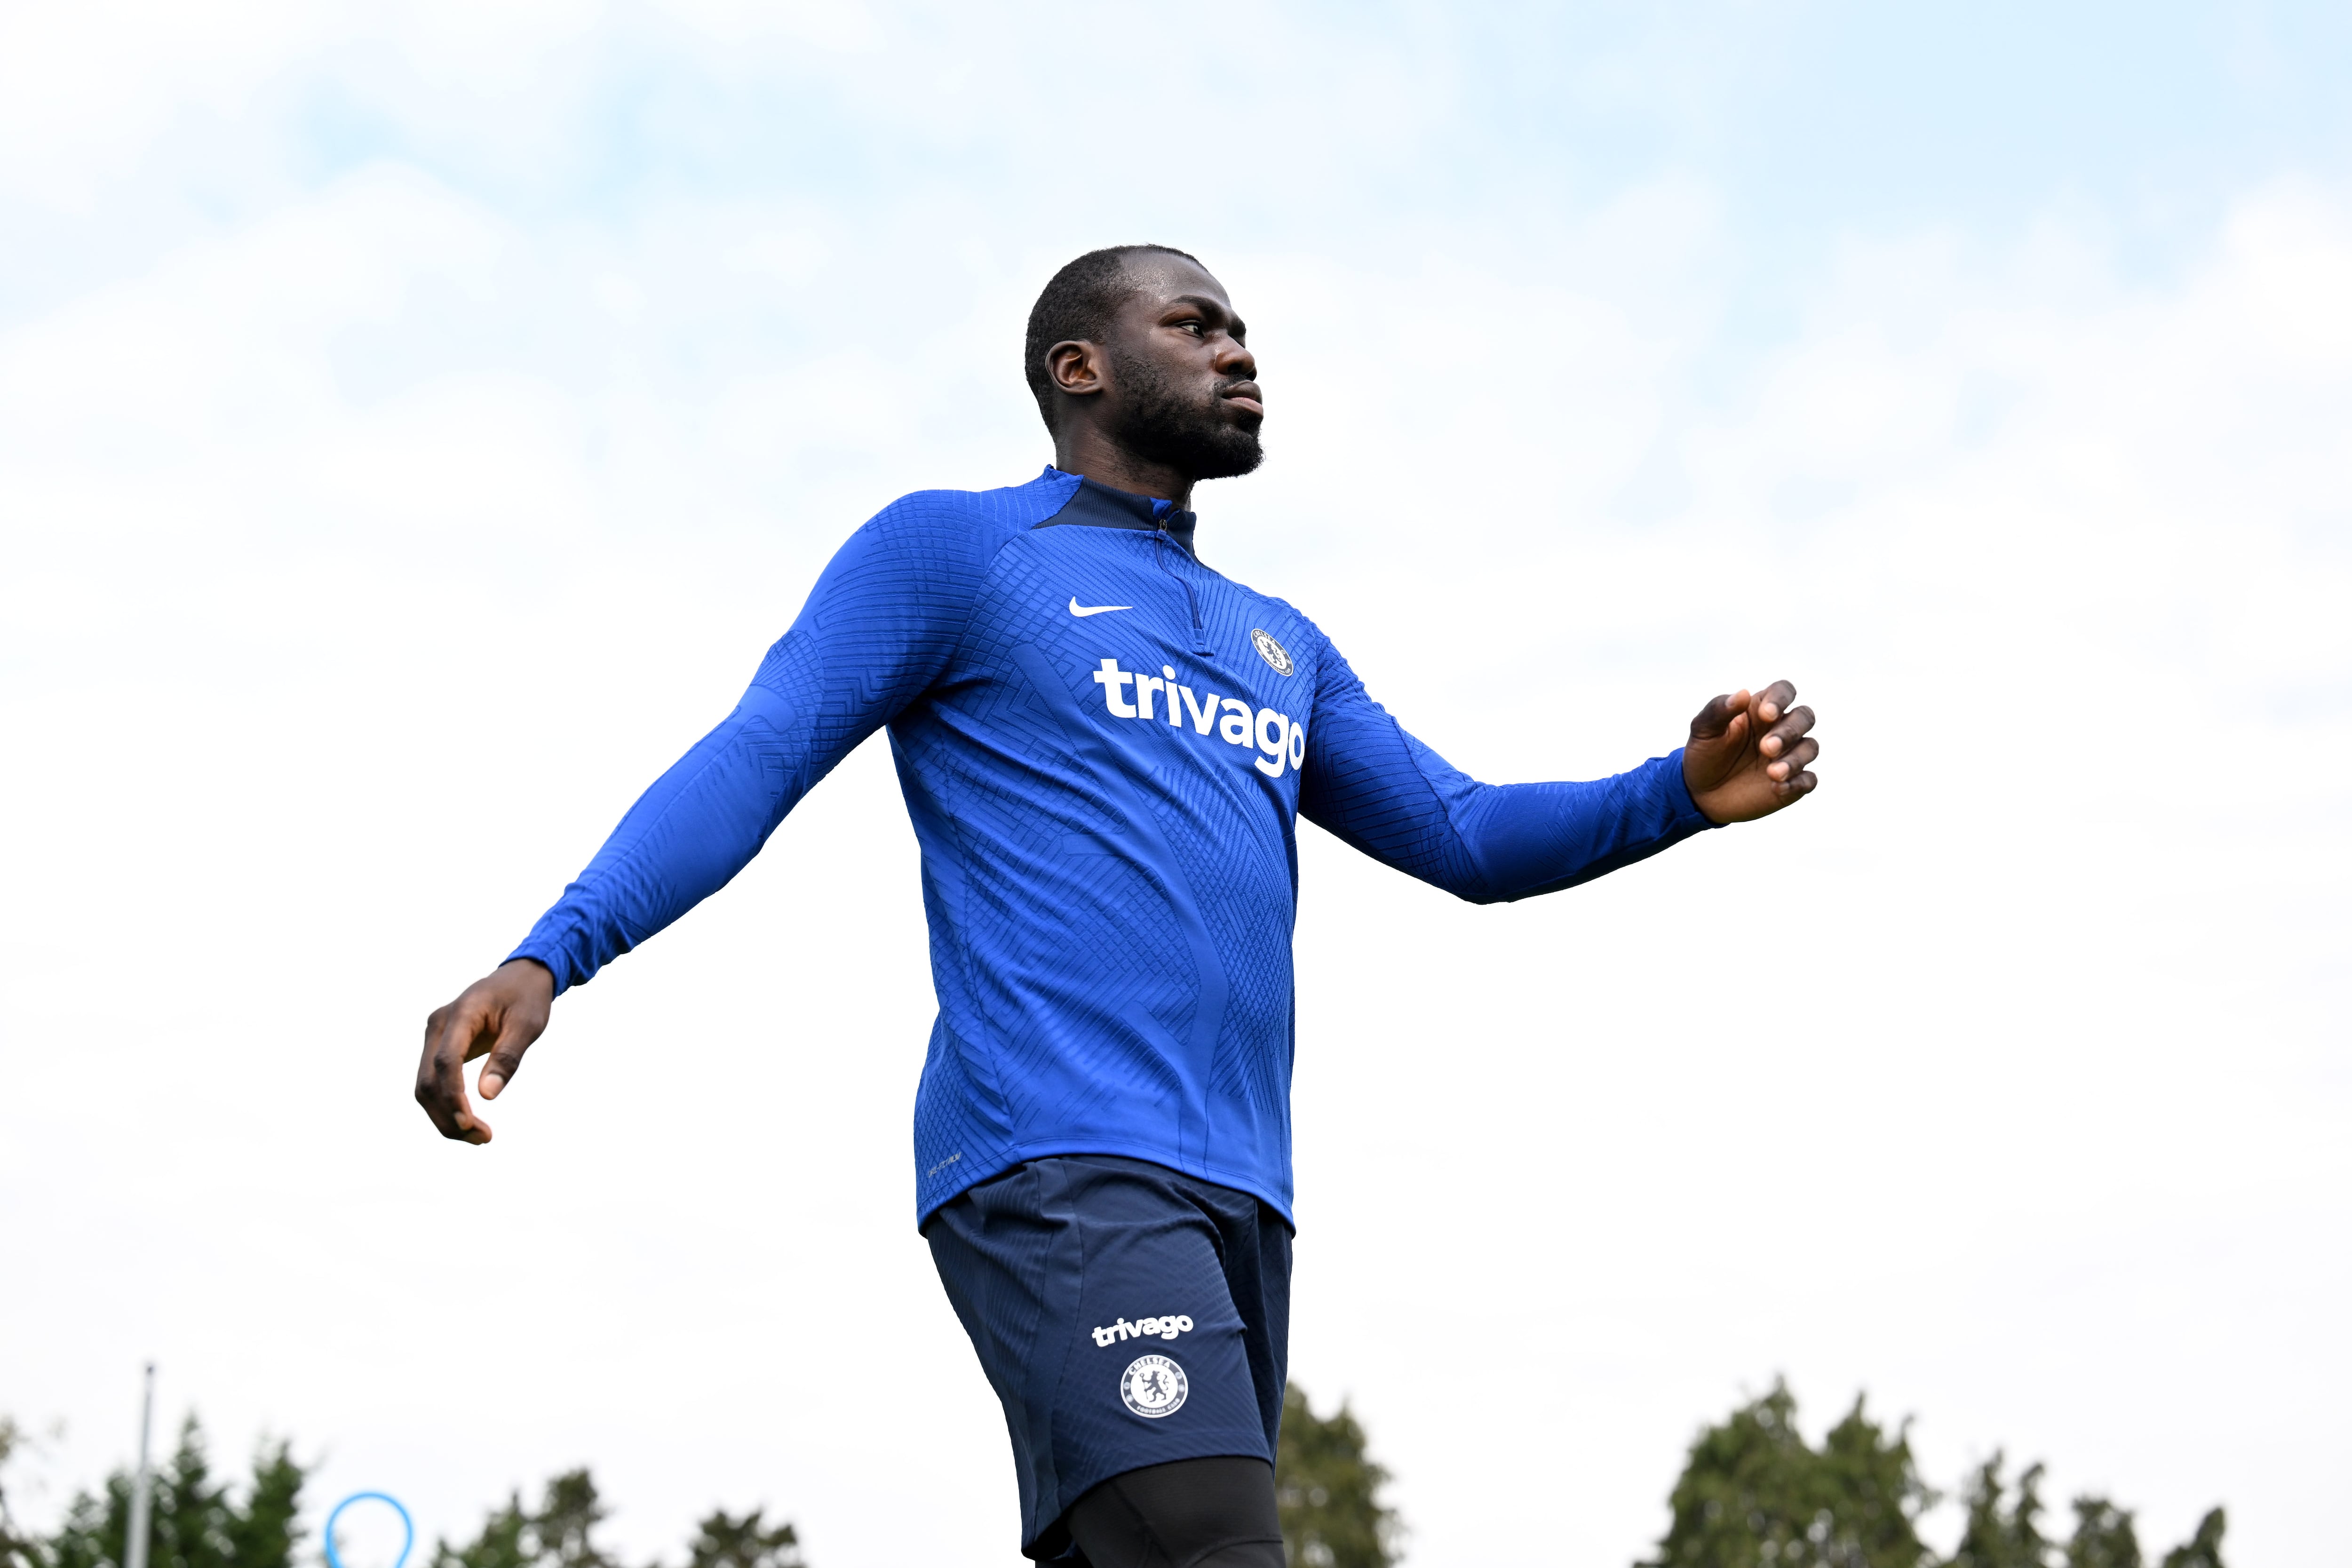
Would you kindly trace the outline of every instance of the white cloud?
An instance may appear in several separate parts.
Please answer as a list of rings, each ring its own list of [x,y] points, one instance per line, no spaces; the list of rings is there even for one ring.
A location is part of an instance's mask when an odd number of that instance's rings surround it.
[[[118,1457],[140,1354],[236,1442],[264,1421],[330,1451],[329,1488],[386,1484],[452,1533],[510,1484],[594,1461],[633,1552],[673,1551],[695,1511],[766,1500],[801,1521],[822,1565],[1011,1558],[1002,1430],[906,1222],[905,1116],[928,1008],[911,846],[879,754],[854,758],[730,892],[568,1002],[480,1154],[439,1146],[404,1100],[422,1010],[509,944],[645,781],[719,713],[840,536],[899,489],[1020,479],[1045,456],[1012,365],[1020,314],[1043,269],[1106,226],[1201,225],[1266,355],[1275,458],[1263,476],[1206,492],[1208,558],[1315,613],[1406,721],[1486,777],[1592,773],[1660,749],[1709,691],[1787,671],[1822,706],[1827,785],[1800,814],[1539,905],[1468,911],[1307,837],[1302,945],[1300,1379],[1360,1400],[1429,1563],[1629,1560],[1646,1542],[1690,1428],[1782,1367],[1821,1418],[1861,1385],[1919,1427],[1939,1477],[2000,1441],[2142,1507],[2160,1537],[2226,1498],[2245,1557],[2315,1558],[2334,1538],[2318,1458],[2349,1371],[2321,1305],[2342,1296],[2343,1110],[2329,1002],[2344,937],[2347,424],[2352,410],[2352,195],[2318,182],[2252,189],[2165,281],[2131,280],[2063,219],[2013,245],[1934,228],[1847,243],[1781,342],[1757,347],[1730,303],[1741,238],[1696,175],[1647,180],[1595,206],[1393,232],[1373,209],[1316,245],[1256,224],[1248,204],[1304,169],[1363,180],[1411,137],[1343,144],[1407,46],[1345,38],[1282,100],[1256,184],[1206,210],[1168,195],[1074,197],[1030,144],[1034,99],[963,175],[880,187],[678,185],[622,211],[540,213],[389,156],[183,239],[0,334],[9,907],[0,915],[11,1088],[0,1114],[0,1223],[47,1281],[0,1304],[0,1342],[46,1346],[10,1399],[78,1424],[54,1473],[84,1480]],[[98,204],[191,101],[230,114],[316,81],[414,79],[419,136],[564,154],[614,31],[559,11],[348,21],[335,42],[260,13],[202,43],[16,35],[58,70],[0,129],[16,195]],[[848,82],[936,76],[938,122],[1055,68],[971,37],[845,10],[792,23]],[[1199,61],[1148,70],[1239,101],[1281,66],[1277,49],[1228,82]]]

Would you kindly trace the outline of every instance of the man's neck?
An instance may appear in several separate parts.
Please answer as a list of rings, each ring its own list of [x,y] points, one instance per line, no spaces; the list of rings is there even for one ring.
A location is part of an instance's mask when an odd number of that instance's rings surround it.
[[[1087,426],[1064,433],[1056,441],[1055,467],[1127,492],[1171,501],[1178,510],[1189,510],[1193,480],[1166,464],[1139,458]]]

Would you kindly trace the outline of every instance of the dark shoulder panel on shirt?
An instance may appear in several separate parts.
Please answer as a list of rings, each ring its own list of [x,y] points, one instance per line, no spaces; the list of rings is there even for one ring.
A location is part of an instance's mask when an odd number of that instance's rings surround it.
[[[1165,531],[1191,555],[1194,552],[1193,539],[1196,513],[1168,507],[1151,498],[1120,490],[1080,476],[1064,475],[1051,468],[1048,472],[1076,483],[1058,509],[1034,525],[1039,528],[1070,525],[1099,527],[1150,532]]]

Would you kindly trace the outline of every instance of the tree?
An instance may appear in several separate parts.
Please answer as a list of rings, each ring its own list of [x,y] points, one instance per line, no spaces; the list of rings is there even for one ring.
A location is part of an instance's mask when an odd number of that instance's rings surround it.
[[[2086,1495],[2074,1500],[2076,1526],[2065,1550],[2064,1568],[2142,1568],[2142,1559],[2135,1531],[2133,1514],[2101,1498]]]
[[[593,1541],[593,1531],[608,1515],[588,1470],[584,1468],[560,1474],[548,1483],[541,1509],[531,1521],[541,1561],[556,1568],[621,1568]]]
[[[2045,1467],[2036,1462],[2020,1475],[2016,1501],[2004,1507],[2007,1488],[2001,1475],[2006,1457],[1998,1451],[1972,1476],[1966,1495],[1967,1519],[1960,1544],[1951,1559],[1951,1568],[2047,1568],[2051,1545],[2040,1531],[2040,1517],[2045,1509],[2039,1493]]]
[[[1389,1568],[1395,1563],[1401,1529],[1395,1512],[1381,1504],[1378,1494],[1390,1474],[1367,1456],[1365,1432],[1346,1402],[1329,1418],[1316,1416],[1305,1391],[1294,1383],[1286,1388],[1276,1468],[1277,1507],[1287,1558],[1303,1568]]]
[[[531,1521],[521,1508],[519,1493],[510,1493],[509,1502],[488,1516],[482,1530],[475,1541],[460,1548],[451,1548],[446,1541],[436,1543],[433,1568],[528,1568],[537,1561],[536,1545],[528,1540]]]
[[[1795,1400],[1778,1380],[1771,1391],[1699,1435],[1670,1499],[1672,1520],[1651,1568],[1790,1568],[1808,1563],[1828,1568],[1917,1568],[1929,1559],[1915,1522],[1935,1496],[1919,1479],[1904,1427],[1890,1436],[1866,1415],[1861,1397],[1816,1450],[1797,1427]]]
[[[149,1552],[151,1568],[293,1568],[296,1547],[303,1535],[298,1518],[308,1470],[291,1457],[288,1443],[264,1444],[256,1452],[251,1479],[240,1499],[212,1474],[200,1425],[192,1414],[183,1426],[176,1451],[152,1480]],[[101,1497],[80,1493],[68,1509],[64,1525],[47,1548],[50,1568],[116,1568],[126,1543],[133,1479],[128,1471],[118,1470],[106,1480]]]
[[[1797,1428],[1795,1402],[1778,1380],[1772,1391],[1699,1434],[1670,1499],[1672,1521],[1656,1559],[1642,1568],[2144,1568],[2133,1513],[2095,1494],[2074,1500],[2074,1528],[2062,1552],[2043,1532],[2042,1464],[2029,1465],[2011,1489],[2004,1476],[2005,1456],[1998,1451],[1972,1473],[1961,1495],[1965,1511],[1961,1539],[1950,1558],[1938,1560],[1916,1535],[1916,1520],[1938,1498],[1918,1479],[1907,1442],[1907,1422],[1891,1436],[1865,1416],[1862,1399],[1815,1450]],[[2223,1510],[2208,1512],[2192,1539],[2166,1555],[2160,1568],[2222,1568]]]
[[[2225,1510],[2216,1506],[2204,1516],[2190,1541],[2168,1552],[2163,1560],[2162,1568],[2223,1568],[2221,1547],[2226,1523]]]
[[[41,1542],[21,1531],[8,1506],[5,1487],[0,1485],[0,1568],[42,1568]],[[12,1418],[0,1415],[0,1478],[4,1478],[6,1467],[17,1450],[27,1443],[24,1433]]]
[[[517,1492],[487,1517],[481,1533],[471,1542],[454,1548],[444,1541],[436,1546],[433,1568],[620,1568],[620,1563],[593,1539],[596,1527],[609,1515],[590,1473],[585,1468],[560,1473],[546,1484],[539,1508],[526,1512]],[[767,1523],[761,1508],[738,1518],[718,1509],[699,1522],[696,1538],[688,1544],[688,1568],[806,1568],[794,1527],[788,1521]]]
[[[445,1542],[436,1546],[434,1568],[621,1568],[594,1541],[594,1530],[608,1515],[588,1469],[583,1468],[560,1473],[546,1484],[539,1509],[525,1513],[518,1493],[488,1515],[477,1540],[455,1550]]]
[[[718,1509],[699,1523],[696,1540],[689,1544],[688,1568],[805,1568],[805,1560],[799,1551],[795,1528],[787,1521],[770,1526],[763,1523],[763,1509],[755,1509],[739,1520]]]

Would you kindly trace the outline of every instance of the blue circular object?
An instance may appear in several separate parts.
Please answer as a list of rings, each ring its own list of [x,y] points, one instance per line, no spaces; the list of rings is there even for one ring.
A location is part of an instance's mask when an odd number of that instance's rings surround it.
[[[343,1511],[354,1503],[369,1500],[379,1500],[391,1506],[400,1517],[404,1529],[404,1541],[400,1552],[391,1568],[403,1568],[415,1542],[414,1524],[406,1509],[394,1497],[380,1491],[361,1491],[345,1498],[330,1512],[323,1534],[326,1559],[331,1568],[345,1568],[337,1550],[334,1534],[336,1522]]]

